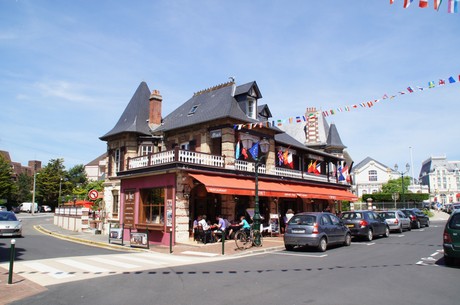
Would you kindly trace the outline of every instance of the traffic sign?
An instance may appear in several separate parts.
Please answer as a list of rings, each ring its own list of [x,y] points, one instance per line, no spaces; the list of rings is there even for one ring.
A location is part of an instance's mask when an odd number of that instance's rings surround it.
[[[93,189],[89,191],[88,196],[90,200],[95,200],[99,198],[99,194],[97,190]]]

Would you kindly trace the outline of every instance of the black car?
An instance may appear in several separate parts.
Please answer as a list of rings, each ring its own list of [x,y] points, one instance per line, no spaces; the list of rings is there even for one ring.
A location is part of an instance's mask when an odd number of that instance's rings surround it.
[[[416,229],[420,229],[422,226],[429,227],[430,223],[429,217],[420,210],[416,208],[411,208],[413,209],[403,209],[401,210],[406,216],[410,218],[411,222],[411,227]]]
[[[350,229],[352,236],[357,237],[363,237],[370,241],[376,236],[382,235],[380,236],[388,237],[390,233],[390,229],[387,223],[384,218],[380,217],[376,212],[367,210],[360,211],[351,211],[342,213],[341,218],[344,224]]]

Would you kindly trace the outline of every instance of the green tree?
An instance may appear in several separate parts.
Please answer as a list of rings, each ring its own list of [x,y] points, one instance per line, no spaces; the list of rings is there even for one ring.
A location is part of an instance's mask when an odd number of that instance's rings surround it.
[[[382,193],[392,194],[393,193],[397,193],[402,194],[402,182],[401,178],[397,179],[393,179],[382,185]],[[408,188],[410,184],[410,177],[405,176],[407,177],[404,177],[404,192],[405,194],[409,193]]]
[[[16,185],[17,185],[16,200],[18,203],[25,202],[30,202],[32,198],[32,193],[33,177],[29,176],[28,175],[24,173],[20,173],[17,180]]]
[[[10,202],[14,193],[15,189],[15,184],[13,178],[13,169],[11,165],[4,157],[0,155],[0,199],[4,199],[8,202]]]
[[[43,204],[48,205],[52,207],[56,207],[58,203],[59,191],[60,184],[62,183],[61,178],[67,177],[67,173],[63,164],[64,160],[62,158],[50,160],[48,164],[42,169],[38,172],[36,179],[36,200],[39,204]]]

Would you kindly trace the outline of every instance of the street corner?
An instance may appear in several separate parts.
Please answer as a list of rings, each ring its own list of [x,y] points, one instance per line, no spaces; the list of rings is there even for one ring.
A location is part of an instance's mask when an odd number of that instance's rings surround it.
[[[9,270],[0,267],[0,305],[7,304],[16,301],[47,291],[47,288],[42,286],[19,275],[12,272],[11,283],[9,285]]]

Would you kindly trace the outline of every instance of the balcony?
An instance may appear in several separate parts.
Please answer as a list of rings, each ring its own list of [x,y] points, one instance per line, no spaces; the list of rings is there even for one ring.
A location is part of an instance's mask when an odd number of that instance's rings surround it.
[[[233,165],[225,164],[225,157],[192,151],[182,150],[176,148],[176,149],[128,159],[127,170],[134,170],[146,168],[150,168],[154,169],[157,166],[175,163],[179,163],[211,167],[244,172],[255,172],[255,163],[236,159]],[[335,183],[336,181],[335,177],[329,177],[326,175],[318,175],[296,170],[277,167],[268,168],[262,163],[258,168],[260,174],[265,174],[280,177],[313,181]]]

